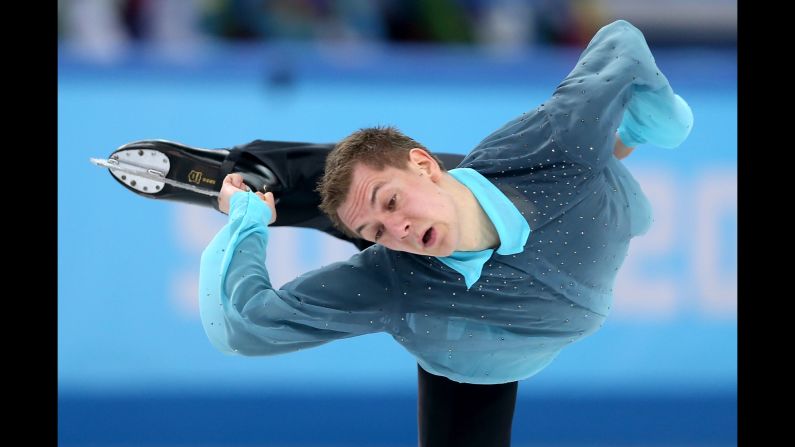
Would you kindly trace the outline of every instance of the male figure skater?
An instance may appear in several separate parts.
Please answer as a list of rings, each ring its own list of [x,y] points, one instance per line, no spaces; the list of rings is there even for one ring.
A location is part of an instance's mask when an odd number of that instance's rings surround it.
[[[231,218],[202,254],[200,279],[201,320],[212,343],[221,350],[248,355],[271,355],[315,346],[332,340],[376,332],[387,332],[418,359],[420,378],[420,445],[510,445],[510,431],[517,381],[533,376],[551,362],[565,346],[599,329],[610,310],[613,283],[632,237],[646,233],[651,221],[650,207],[637,182],[618,160],[639,143],[675,148],[687,137],[692,126],[692,112],[659,71],[640,31],[621,19],[599,30],[573,69],[545,104],[514,119],[484,139],[450,172],[427,148],[393,128],[360,129],[342,141],[329,153],[320,187],[321,207],[342,234],[377,243],[348,259],[302,275],[277,290],[272,288],[262,259],[268,235],[267,226],[278,217],[273,193],[249,192],[244,172],[225,176],[217,206]],[[427,405],[434,418],[423,419],[422,375],[448,382],[505,391],[494,393],[495,421],[485,420],[473,429],[464,415],[489,410],[489,400],[457,402],[459,414],[450,395],[434,401],[447,409]],[[428,427],[428,420],[441,421],[436,432]],[[468,430],[466,437],[456,438],[456,430]]]

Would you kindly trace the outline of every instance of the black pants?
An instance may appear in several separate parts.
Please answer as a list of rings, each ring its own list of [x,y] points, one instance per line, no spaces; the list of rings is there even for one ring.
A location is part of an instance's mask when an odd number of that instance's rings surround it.
[[[461,447],[510,447],[512,423],[518,386],[518,382],[513,382],[495,385],[480,385],[459,383],[427,372],[418,365],[418,423],[420,447],[438,447],[442,446]]]
[[[510,447],[511,432],[518,382],[495,385],[479,385],[459,383],[427,372],[418,365],[418,426],[420,447]],[[256,160],[272,170],[282,185],[279,197],[277,220],[273,226],[292,226],[316,229],[352,243],[362,250],[372,244],[368,241],[349,238],[333,227],[329,219],[319,210],[320,198],[315,189],[325,167],[325,158],[334,145],[257,140],[231,149],[234,158],[241,157]],[[436,154],[448,170],[456,167],[464,157],[457,154]]]

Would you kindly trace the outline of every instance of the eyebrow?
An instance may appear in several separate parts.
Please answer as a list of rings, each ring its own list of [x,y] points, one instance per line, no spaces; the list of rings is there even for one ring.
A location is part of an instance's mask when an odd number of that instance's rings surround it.
[[[370,201],[371,209],[375,204],[376,195],[378,191],[386,182],[387,181],[382,181],[378,183],[377,183],[372,192]],[[356,232],[363,240],[364,238],[365,237],[361,234],[361,230],[362,230],[368,225],[366,224],[362,224],[364,225],[360,225],[356,230]]]

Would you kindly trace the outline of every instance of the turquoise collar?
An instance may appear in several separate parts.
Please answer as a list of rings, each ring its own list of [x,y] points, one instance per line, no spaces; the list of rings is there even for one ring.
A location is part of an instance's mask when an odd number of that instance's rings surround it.
[[[454,178],[470,189],[495,227],[500,239],[500,245],[496,250],[499,255],[517,254],[522,252],[531,232],[529,225],[514,204],[495,186],[481,174],[470,168],[458,168],[448,171]],[[475,252],[455,251],[448,257],[436,257],[446,265],[462,274],[468,289],[480,278],[483,266],[493,253],[493,248]]]

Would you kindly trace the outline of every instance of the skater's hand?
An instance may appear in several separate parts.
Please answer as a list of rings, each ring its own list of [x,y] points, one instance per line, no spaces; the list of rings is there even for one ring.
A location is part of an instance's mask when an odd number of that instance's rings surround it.
[[[238,192],[249,192],[250,188],[243,182],[243,178],[241,174],[229,174],[224,179],[221,190],[218,197],[219,209],[223,213],[228,214],[232,195]],[[258,192],[255,194],[270,207],[272,212],[272,217],[269,224],[274,222],[276,218],[275,200],[272,192],[264,193]]]
[[[229,214],[230,201],[233,194],[239,192],[247,192],[251,189],[243,182],[243,176],[239,174],[229,174],[224,178],[221,190],[218,197],[219,210],[225,214]]]

